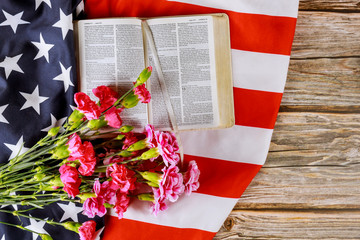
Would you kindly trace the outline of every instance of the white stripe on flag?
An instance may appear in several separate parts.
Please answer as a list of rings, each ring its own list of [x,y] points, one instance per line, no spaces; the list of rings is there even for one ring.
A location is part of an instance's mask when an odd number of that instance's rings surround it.
[[[184,154],[218,159],[252,164],[263,165],[265,161],[268,152],[273,131],[272,129],[268,129],[235,125],[231,128],[215,130],[201,131],[189,131],[181,132],[180,135],[184,150]]]
[[[287,77],[287,73],[289,64],[290,56],[271,54],[244,51],[232,49],[232,63],[234,87],[272,92],[276,92],[283,93]]]
[[[291,17],[296,18],[298,14],[298,8],[299,0],[220,0],[222,1],[216,0],[167,0],[169,1],[185,3],[207,7],[245,13],[260,14],[266,15],[277,16]]]
[[[77,16],[83,11],[84,11],[85,6],[84,5],[84,1],[82,0],[81,1],[77,6],[76,9],[76,16]]]
[[[142,201],[136,200],[131,203],[128,209],[124,214],[124,218],[144,222],[165,226],[169,226],[173,227],[198,229],[211,232],[217,232],[236,203],[238,199],[230,198],[225,198],[202,194],[196,193],[192,193],[191,196],[183,196],[179,198],[177,202],[169,204],[169,208],[165,211],[159,213],[157,217],[153,215],[150,210],[150,203]],[[112,209],[109,215],[117,216],[114,210]]]

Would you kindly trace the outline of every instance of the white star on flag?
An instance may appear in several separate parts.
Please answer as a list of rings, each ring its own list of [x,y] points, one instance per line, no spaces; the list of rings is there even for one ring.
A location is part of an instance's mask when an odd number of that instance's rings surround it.
[[[61,222],[69,218],[76,222],[78,222],[78,213],[82,212],[83,210],[83,208],[81,207],[77,207],[74,202],[69,202],[69,204],[67,205],[62,203],[58,203],[58,205],[64,212],[64,213],[60,221]]]
[[[50,113],[51,117],[51,122],[50,126],[47,127],[41,130],[41,131],[46,132],[47,132],[51,129],[55,127],[57,127],[62,126],[64,122],[65,122],[67,118],[65,117],[58,120],[51,114]]]
[[[15,204],[13,204],[11,205],[14,209],[16,212],[18,210],[18,206]],[[16,192],[12,192],[8,195],[11,196],[16,195]],[[2,205],[0,208],[4,208],[5,207],[10,206],[10,205]]]
[[[29,148],[27,148],[23,146],[24,142],[23,140],[23,136],[22,135],[16,144],[16,145],[5,143],[4,143],[6,147],[10,149],[12,152],[9,158],[9,160],[13,158],[26,152]]]
[[[95,232],[93,238],[93,240],[100,240],[100,236],[103,231],[105,227],[102,227],[102,228]]]
[[[51,8],[52,8],[51,5],[51,1],[49,0],[35,0],[35,10],[37,10],[37,9],[43,1],[45,3]]]
[[[44,227],[46,223],[45,221],[39,221],[39,222],[34,219],[30,218],[30,225],[24,227],[31,230],[42,234],[46,234],[50,235],[44,228]],[[32,235],[33,240],[36,240],[38,236],[39,235],[33,232]],[[47,217],[46,219],[43,220],[47,220]]]
[[[37,85],[33,92],[30,94],[22,92],[19,93],[26,99],[26,101],[20,110],[21,110],[32,107],[40,116],[40,104],[46,100],[48,99],[48,97],[44,97],[39,95],[39,90],[38,85]]]
[[[68,32],[68,31],[73,30],[72,18],[72,14],[66,15],[64,13],[61,8],[60,11],[60,20],[53,25],[53,27],[56,27],[61,28],[63,39],[64,40]]]
[[[0,106],[0,124],[1,122],[9,124],[9,122],[7,121],[3,115],[3,113],[7,107],[8,105],[7,103],[6,105]]]
[[[6,19],[4,22],[0,23],[0,26],[10,26],[14,32],[15,34],[18,26],[18,25],[23,24],[30,24],[30,22],[25,21],[21,19],[22,16],[24,12],[23,11],[15,15],[12,15],[3,10],[2,10],[4,15]]]
[[[6,79],[8,78],[12,71],[16,71],[22,73],[24,73],[17,63],[21,57],[23,55],[21,54],[18,55],[13,57],[10,57],[6,56],[4,60],[1,62],[0,63],[0,67],[3,67],[5,71]]]
[[[1,240],[5,240],[5,234],[4,234],[1,239]]]
[[[62,81],[63,81],[64,85],[64,91],[66,92],[68,90],[69,86],[74,86],[74,84],[72,83],[70,75],[72,66],[68,67],[67,69],[63,66],[61,62],[60,61],[60,65],[62,73],[54,78],[53,80]]]
[[[44,56],[47,62],[49,63],[49,50],[55,45],[51,44],[47,44],[44,40],[41,33],[40,34],[40,42],[32,42],[38,49],[39,50],[37,54],[34,59],[35,60],[40,58]]]

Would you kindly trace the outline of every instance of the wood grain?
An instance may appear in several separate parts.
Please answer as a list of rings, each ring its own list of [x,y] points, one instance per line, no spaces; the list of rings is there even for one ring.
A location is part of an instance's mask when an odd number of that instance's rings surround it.
[[[291,59],[289,67],[288,76],[282,101],[282,106],[325,106],[329,108],[329,112],[335,106],[340,106],[347,109],[350,113],[356,106],[360,106],[360,57],[358,58],[326,58],[301,60]],[[360,38],[359,36],[358,44],[360,50]],[[337,111],[341,111],[340,107]],[[359,33],[360,31],[360,24],[359,26]]]
[[[284,167],[307,166],[350,166],[354,164],[360,164],[360,114],[342,114],[320,113],[310,113],[302,112],[300,113],[280,113],[277,120],[271,142],[270,151],[264,167]]]
[[[328,239],[360,239],[360,211],[329,211],[325,212],[321,211],[266,211],[242,210],[237,211],[233,211],[225,222],[223,226],[214,239],[217,240],[224,239],[228,240],[243,239]]]
[[[321,0],[300,0],[299,9],[299,10],[306,11],[337,11],[356,12],[360,12],[360,1],[358,0],[325,0],[327,1]]]
[[[235,209],[355,209],[360,209],[360,114],[335,114],[313,113],[280,113],[275,128],[267,161],[238,202]]]
[[[345,13],[323,12],[299,12],[291,56],[293,59],[300,58],[310,58],[347,57],[360,57],[360,46],[359,42],[360,36],[360,13]]]

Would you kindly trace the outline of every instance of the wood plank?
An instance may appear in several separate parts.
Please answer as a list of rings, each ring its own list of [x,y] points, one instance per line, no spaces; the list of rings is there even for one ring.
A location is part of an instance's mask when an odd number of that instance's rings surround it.
[[[342,1],[336,0],[325,0],[327,1],[321,0],[300,0],[299,6],[299,10],[316,11],[343,11],[360,12],[360,2],[357,0],[340,0]]]
[[[276,167],[281,166],[285,167],[306,166],[348,166],[360,164],[360,114],[342,114],[320,113],[290,113],[279,113],[272,138],[269,155],[264,167]]]
[[[354,165],[350,167],[335,167],[331,166],[313,167],[288,167],[264,168],[258,173],[236,205],[234,209],[330,209],[360,209],[360,165]]]
[[[313,58],[353,56],[360,57],[360,46],[359,42],[360,36],[360,13],[344,13],[322,12],[306,12],[303,11],[299,12],[291,56],[293,58]]]
[[[223,226],[214,239],[214,240],[227,239],[225,240],[246,239],[360,239],[360,211],[273,211],[239,210],[241,211],[233,211],[225,222]]]
[[[256,208],[261,209],[276,209],[291,208],[302,209],[311,208],[334,209],[360,209],[360,123],[360,114],[335,114],[313,113],[294,113],[280,113],[275,128],[268,158],[265,164],[243,195],[237,204],[236,209]]]
[[[282,106],[324,106],[321,111],[326,111],[326,106],[329,111],[334,110],[334,106],[341,106],[337,111],[345,111],[354,112],[355,107],[359,113],[360,99],[360,57],[358,58],[327,58],[300,60],[292,59],[290,61],[288,76],[282,101]],[[359,36],[358,43],[360,50],[360,38]]]

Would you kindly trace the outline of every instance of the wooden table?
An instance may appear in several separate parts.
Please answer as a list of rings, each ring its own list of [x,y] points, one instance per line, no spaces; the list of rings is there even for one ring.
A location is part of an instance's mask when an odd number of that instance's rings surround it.
[[[214,239],[360,239],[360,0],[300,0],[299,14],[286,86],[269,153],[266,163],[245,192]]]

